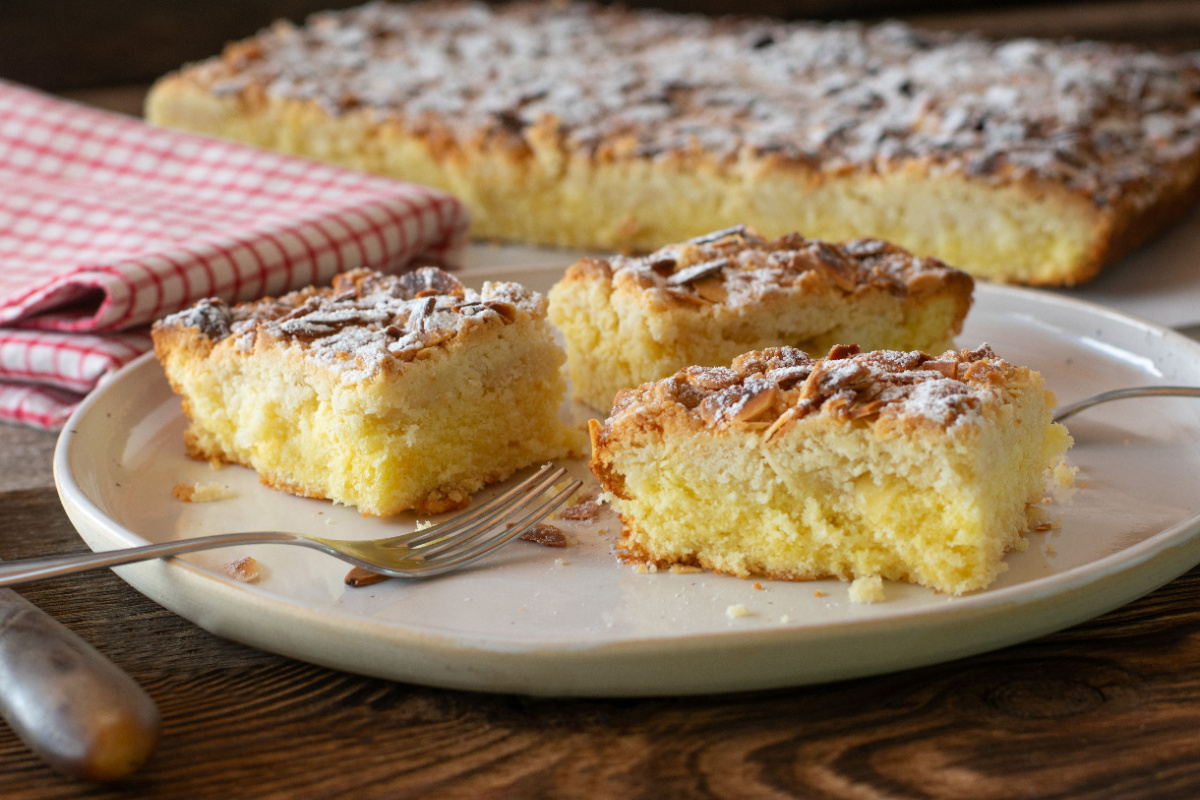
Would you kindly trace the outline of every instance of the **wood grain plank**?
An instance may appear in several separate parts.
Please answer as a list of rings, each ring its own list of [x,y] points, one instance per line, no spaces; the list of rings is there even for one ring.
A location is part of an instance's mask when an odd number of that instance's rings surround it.
[[[477,797],[781,798],[786,797],[1054,798],[1193,797],[1200,793],[1200,740],[1193,731],[1200,700],[1200,570],[1194,570],[1166,587],[1105,617],[1028,644],[944,665],[873,678],[769,692],[694,698],[559,700],[445,691],[350,675],[259,652],[210,635],[138,595],[110,572],[31,585],[22,591],[131,672],[158,702],[165,718],[162,745],[148,767],[124,787],[92,787],[60,779],[26,753],[6,729],[0,731],[0,798],[194,798]],[[10,558],[84,549],[49,489],[0,494],[0,554]]]
[[[9,425],[0,425],[0,492],[53,486],[52,465],[52,456],[57,437],[56,433]]]

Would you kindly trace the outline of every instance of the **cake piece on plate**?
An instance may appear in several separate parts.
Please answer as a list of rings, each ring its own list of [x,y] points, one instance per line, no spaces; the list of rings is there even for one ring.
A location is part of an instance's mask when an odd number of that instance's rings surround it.
[[[879,238],[960,267],[981,278],[1035,284],[1077,284],[1186,212],[1200,189],[1200,67],[1196,59],[1095,42],[1003,41],[918,30],[899,24],[819,24],[762,18],[717,18],[567,2],[417,2],[381,3],[313,16],[303,28],[283,23],[160,80],[147,99],[147,119],[439,187],[460,197],[471,211],[473,236],[593,249],[646,251],[744,221],[773,237],[795,230],[823,239]]]
[[[625,560],[658,566],[693,565],[727,573],[791,580],[880,578],[913,582],[955,595],[986,587],[1005,569],[1005,552],[1023,549],[1028,506],[1042,499],[1048,470],[1060,461],[1071,441],[1066,429],[1050,419],[1054,401],[1038,373],[999,359],[986,345],[976,350],[950,351],[936,357],[919,352],[880,351],[861,353],[855,347],[835,347],[826,359],[814,359],[791,347],[745,353],[728,368],[689,368],[659,382],[620,393],[610,419],[592,423],[593,470],[623,522],[622,553]]]
[[[550,319],[564,334],[574,397],[607,412],[617,391],[668,376],[687,366],[719,366],[750,350],[789,345],[819,356],[835,344],[853,342],[865,349],[916,349],[941,353],[960,330],[971,303],[973,280],[966,274],[929,258],[918,258],[895,246],[872,239],[833,245],[791,234],[770,241],[741,226],[662,248],[646,257],[585,258],[572,266],[550,293]]]
[[[425,515],[465,506],[473,492],[524,467],[569,454],[581,438],[558,419],[566,388],[560,373],[564,356],[546,319],[546,298],[512,283],[485,283],[479,291],[465,288],[455,277],[432,267],[396,277],[360,269],[337,277],[332,288],[312,288],[233,307],[211,299],[159,321],[152,329],[156,353],[191,422],[185,438],[188,455],[255,468],[264,484],[306,497],[325,498],[356,507],[365,515],[388,516],[410,508]]]

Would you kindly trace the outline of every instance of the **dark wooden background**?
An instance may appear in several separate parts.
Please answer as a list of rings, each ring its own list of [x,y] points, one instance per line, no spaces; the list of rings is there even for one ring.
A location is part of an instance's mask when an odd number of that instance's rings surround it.
[[[754,694],[631,700],[552,700],[446,691],[364,678],[288,660],[216,638],[140,596],[108,571],[22,588],[22,592],[127,669],[159,703],[165,720],[162,742],[152,762],[124,785],[96,786],[57,777],[0,724],[0,799],[9,800],[64,798],[675,798],[906,798],[990,800],[994,798],[1200,798],[1200,572],[1199,568],[1135,603],[1092,622],[1019,646],[944,665],[852,681]],[[280,16],[300,19],[313,5],[294,0],[181,2],[0,0],[0,76],[135,114],[148,81],[188,59],[204,57]],[[989,35],[1075,36],[1125,40],[1173,50],[1200,46],[1200,3],[1162,0],[1073,3],[906,3],[877,0],[742,3],[708,0],[685,8],[776,13],[792,17],[899,16],[936,27],[980,30]],[[11,559],[85,550],[60,507],[50,472],[54,435],[0,425],[0,557]]]
[[[202,59],[218,52],[226,42],[248,36],[278,18],[301,21],[312,11],[356,5],[352,0],[29,0],[0,0],[0,77],[54,91],[146,83],[187,61]],[[901,18],[936,28],[971,29],[998,36],[1066,36],[1136,41],[1170,49],[1200,48],[1200,3],[1195,0],[1121,0],[1056,3],[1032,0],[846,0],[628,0],[624,5],[716,14],[763,14],[793,19]]]

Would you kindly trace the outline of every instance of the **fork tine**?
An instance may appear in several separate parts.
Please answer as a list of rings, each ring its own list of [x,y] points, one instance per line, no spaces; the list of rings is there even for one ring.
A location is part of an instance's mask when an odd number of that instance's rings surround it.
[[[493,529],[504,522],[509,528],[516,524],[523,524],[524,519],[520,515],[533,504],[538,504],[539,509],[546,504],[545,492],[552,488],[553,484],[560,477],[557,473],[540,482],[529,490],[523,497],[511,501],[502,508],[498,509],[484,522],[462,528],[452,533],[441,533],[430,541],[407,547],[426,560],[448,550],[462,547],[486,535]],[[514,519],[521,519],[520,523],[510,522]]]
[[[433,527],[404,536],[396,537],[387,541],[388,546],[404,546],[410,548],[425,548],[470,529],[482,529],[492,525],[497,518],[510,514],[512,508],[520,506],[537,497],[566,474],[566,469],[548,464],[531,477],[478,507]]]
[[[495,525],[463,539],[456,540],[436,553],[415,555],[420,564],[411,574],[417,577],[430,577],[456,569],[466,563],[479,559],[521,535],[563,504],[583,483],[575,479],[569,486],[555,494],[536,508],[529,512],[511,527],[500,529],[500,533],[482,541],[477,541],[482,534],[495,529]]]

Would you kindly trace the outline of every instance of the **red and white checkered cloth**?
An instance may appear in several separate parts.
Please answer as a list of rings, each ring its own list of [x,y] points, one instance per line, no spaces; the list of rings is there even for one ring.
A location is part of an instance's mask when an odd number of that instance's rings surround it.
[[[442,192],[195,135],[152,127],[133,119],[68,103],[0,81],[0,420],[52,429],[60,426],[80,399],[105,375],[149,349],[146,324],[210,295],[236,303],[328,281],[338,272],[362,266],[393,272],[415,262],[455,267],[466,242],[468,216],[458,200]]]

